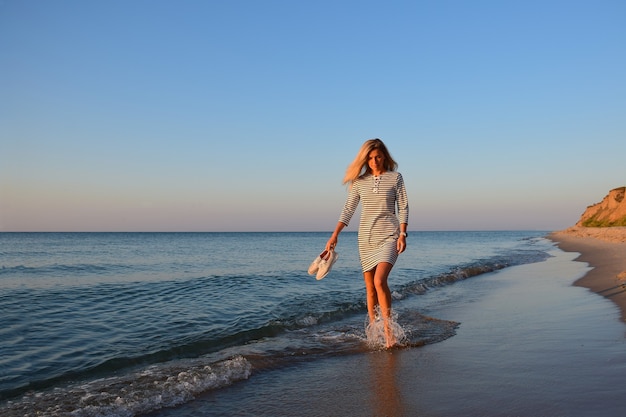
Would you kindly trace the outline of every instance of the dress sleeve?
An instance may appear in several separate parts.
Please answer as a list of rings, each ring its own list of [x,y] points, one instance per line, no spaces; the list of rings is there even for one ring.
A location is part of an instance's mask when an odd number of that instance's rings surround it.
[[[360,196],[357,185],[353,182],[351,185],[350,190],[343,209],[339,218],[339,222],[343,223],[347,226],[349,223],[358,206],[360,200]]]
[[[409,210],[408,200],[404,183],[402,175],[398,173],[396,188],[396,201],[398,212],[398,219],[401,224],[403,223],[408,224]]]

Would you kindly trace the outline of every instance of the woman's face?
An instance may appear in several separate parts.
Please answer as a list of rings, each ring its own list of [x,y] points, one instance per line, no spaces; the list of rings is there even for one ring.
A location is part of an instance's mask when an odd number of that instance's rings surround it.
[[[373,149],[368,155],[368,165],[371,171],[376,175],[381,174],[384,170],[384,154],[378,149]]]

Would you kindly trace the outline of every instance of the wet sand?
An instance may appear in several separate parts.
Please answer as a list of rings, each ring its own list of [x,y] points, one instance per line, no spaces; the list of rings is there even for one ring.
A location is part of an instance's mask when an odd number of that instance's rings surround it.
[[[418,416],[426,417],[558,416],[623,416],[625,411],[626,344],[624,323],[619,321],[620,311],[613,302],[573,283],[593,269],[582,262],[574,262],[578,254],[554,248],[551,258],[544,262],[513,267],[467,280],[412,299],[401,307],[435,317],[461,323],[456,335],[442,342],[417,348],[375,352],[310,361],[292,367],[259,374],[244,383],[210,393],[180,408],[154,415],[183,417],[214,415],[245,416]],[[435,297],[438,302],[426,301],[424,297]]]
[[[588,263],[593,269],[575,283],[609,299],[616,303],[620,308],[622,321],[626,321],[626,227],[604,228],[593,228],[573,227],[565,230],[551,233],[548,237],[557,243],[558,247],[565,251],[581,253],[575,260]]]

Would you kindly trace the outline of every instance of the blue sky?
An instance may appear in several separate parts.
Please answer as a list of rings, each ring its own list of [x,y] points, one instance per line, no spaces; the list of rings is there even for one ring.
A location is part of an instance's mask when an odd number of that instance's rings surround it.
[[[574,224],[587,206],[599,201],[613,188],[626,185],[626,2],[620,0],[562,1],[286,1],[72,1],[3,0],[0,7],[0,231],[332,231],[347,193],[340,180],[364,140],[377,137],[386,142],[405,179],[410,202],[410,230],[562,229]]]

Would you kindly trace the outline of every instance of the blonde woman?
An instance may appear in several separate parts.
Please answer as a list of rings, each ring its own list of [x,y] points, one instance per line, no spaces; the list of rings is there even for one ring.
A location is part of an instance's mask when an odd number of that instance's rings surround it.
[[[358,236],[359,255],[365,283],[370,324],[376,320],[376,307],[379,306],[384,323],[386,346],[391,347],[396,344],[390,323],[391,315],[391,293],[387,283],[389,274],[399,254],[405,252],[409,209],[405,186],[401,174],[396,171],[397,165],[384,144],[379,138],[365,141],[353,162],[348,167],[343,183],[349,185],[349,193],[335,230],[326,245],[326,250],[334,249],[337,244],[340,232],[348,225],[360,201],[362,208]]]

